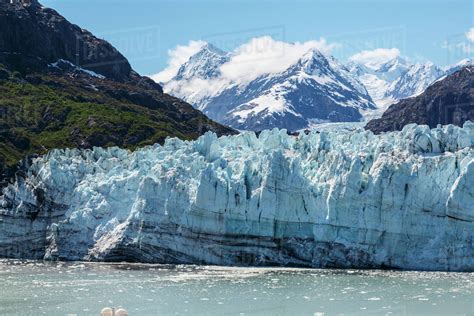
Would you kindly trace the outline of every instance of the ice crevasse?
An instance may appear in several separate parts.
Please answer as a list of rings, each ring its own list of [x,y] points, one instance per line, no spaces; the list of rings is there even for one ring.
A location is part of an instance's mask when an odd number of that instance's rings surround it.
[[[387,268],[456,271],[474,271],[474,123],[468,122],[462,127],[446,126],[430,129],[426,126],[408,125],[400,132],[375,135],[368,131],[326,131],[290,136],[283,130],[267,130],[257,136],[251,132],[220,138],[209,132],[195,141],[168,139],[164,145],[155,145],[132,152],[117,148],[85,150],[55,150],[32,161],[17,177],[15,183],[5,188],[0,199],[0,256],[13,258],[171,263],[234,265],[272,265],[314,267]]]

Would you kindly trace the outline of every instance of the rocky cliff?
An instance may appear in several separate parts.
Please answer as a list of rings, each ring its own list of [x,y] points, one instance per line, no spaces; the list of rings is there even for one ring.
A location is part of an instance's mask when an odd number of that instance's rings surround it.
[[[7,67],[21,72],[42,71],[48,68],[48,65],[61,59],[70,61],[80,67],[86,68],[117,81],[131,81],[135,75],[127,59],[110,44],[103,40],[97,38],[89,32],[69,22],[54,10],[42,6],[36,1],[14,1],[13,5],[9,1],[1,0],[0,5],[0,63]]]

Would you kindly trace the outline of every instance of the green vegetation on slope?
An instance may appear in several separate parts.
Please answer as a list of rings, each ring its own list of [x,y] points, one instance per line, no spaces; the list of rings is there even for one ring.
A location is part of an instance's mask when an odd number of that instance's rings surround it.
[[[3,174],[9,169],[14,168],[19,160],[30,154],[42,154],[53,148],[88,148],[94,146],[118,146],[131,149],[156,143],[161,143],[169,136],[185,139],[194,139],[207,130],[213,130],[219,133],[231,133],[232,131],[215,123],[183,102],[164,94],[141,90],[137,87],[108,81],[104,86],[104,81],[76,78],[72,79],[63,76],[47,75],[38,75],[24,79],[13,78],[18,74],[11,73],[8,79],[0,81],[0,168]]]

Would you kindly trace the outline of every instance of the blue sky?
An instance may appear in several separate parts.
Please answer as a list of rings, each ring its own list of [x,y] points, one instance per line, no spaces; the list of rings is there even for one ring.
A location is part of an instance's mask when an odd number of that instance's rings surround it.
[[[270,35],[277,40],[289,42],[325,39],[329,43],[338,43],[331,53],[344,62],[352,55],[364,50],[372,50],[378,48],[398,48],[401,54],[417,61],[430,60],[441,66],[451,64],[465,57],[472,57],[472,50],[460,49],[458,44],[466,41],[466,33],[474,24],[474,5],[472,0],[452,0],[448,1],[434,0],[395,1],[383,0],[350,1],[262,0],[236,0],[232,1],[204,0],[147,1],[143,0],[126,1],[96,0],[43,0],[43,5],[54,8],[72,22],[111,42],[128,58],[136,70],[143,74],[154,74],[165,68],[169,59],[168,52],[178,45],[186,45],[191,40],[202,40],[214,43],[224,49],[231,50],[255,37]]]

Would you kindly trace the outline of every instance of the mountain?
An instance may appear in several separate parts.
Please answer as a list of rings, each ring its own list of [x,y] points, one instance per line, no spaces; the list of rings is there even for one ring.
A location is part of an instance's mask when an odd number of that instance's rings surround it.
[[[378,135],[361,130],[303,133],[297,138],[278,130],[265,130],[258,137],[252,132],[221,138],[210,132],[195,141],[187,142],[174,139],[163,146],[152,146],[132,152],[116,148],[86,150],[55,150],[37,159],[18,176],[16,183],[7,187],[0,199],[0,257],[45,260],[71,260],[248,266],[282,266],[460,271],[474,272],[473,232],[474,228],[474,123],[466,123],[463,128],[451,126],[430,129],[425,126],[411,125],[402,131]]]
[[[293,131],[311,126],[315,122],[330,122],[358,121],[362,119],[361,112],[373,110],[375,106],[363,85],[349,73],[347,69],[331,57],[327,57],[315,49],[309,50],[295,63],[282,72],[265,74],[248,81],[228,80],[221,75],[219,68],[230,60],[231,55],[217,49],[211,45],[205,45],[203,49],[191,57],[179,70],[177,75],[169,82],[165,84],[165,90],[171,94],[184,99],[192,104],[214,120],[238,129],[255,131],[277,127]]]
[[[20,1],[14,0],[12,5],[11,0],[0,0],[0,14],[1,46],[0,61],[3,65],[20,72],[27,73],[34,71],[43,71],[48,65],[61,59],[69,61],[77,65],[101,74],[110,79],[121,82],[137,82],[143,78],[134,72],[125,57],[106,41],[97,38],[87,31],[76,25],[71,24],[54,10],[43,7],[37,0],[24,0]],[[146,84],[152,84],[147,79]],[[156,83],[153,87],[159,89]]]
[[[444,70],[447,76],[467,66],[469,66],[473,65],[473,63],[472,59],[468,58],[466,58],[453,65],[446,67]]]
[[[12,176],[16,169],[17,162],[28,155],[45,153],[48,149],[70,147],[89,148],[95,146],[119,146],[131,149],[158,142],[162,144],[167,136],[175,136],[185,139],[193,139],[207,131],[214,131],[220,134],[236,133],[230,129],[214,122],[185,102],[163,93],[160,85],[134,71],[125,57],[106,41],[97,38],[89,32],[70,23],[55,11],[44,7],[35,0],[12,1],[0,0],[0,114],[0,181]]]
[[[430,62],[412,64],[405,59],[400,57],[395,57],[390,60],[376,63],[372,62],[362,63],[350,62],[347,67],[365,86],[369,94],[377,105],[379,109],[378,114],[381,115],[388,105],[392,104],[398,100],[420,94],[432,83],[446,74],[446,72]]]
[[[395,100],[398,100],[418,95],[424,91],[430,85],[445,74],[445,72],[430,62],[424,63],[425,64],[417,63],[409,66],[407,70],[389,86],[385,94],[385,98],[391,98]]]
[[[224,80],[217,80],[221,75],[220,67],[230,60],[230,54],[226,53],[213,45],[208,43],[203,46],[197,53],[190,57],[188,61],[181,65],[175,77],[170,81],[164,84],[168,93],[175,96],[186,100],[199,110],[204,110],[209,99],[218,95],[230,83]]]
[[[421,94],[415,97],[404,99],[395,104],[391,105],[385,112],[381,118],[372,120],[367,124],[366,128],[376,133],[387,132],[387,131],[400,130],[406,125],[412,123],[425,124],[431,127],[435,127],[439,124],[454,124],[460,126],[468,120],[474,121],[474,66],[470,65],[463,68],[442,79],[437,81],[429,87]]]
[[[218,77],[221,73],[220,70],[220,66],[229,61],[230,57],[229,54],[210,44],[206,44],[201,48],[199,52],[190,57],[188,61],[180,67],[177,74],[174,79],[175,81],[184,80],[188,80],[194,78],[209,79]]]

